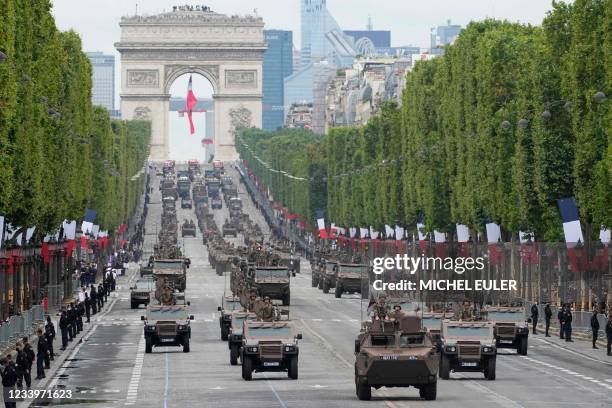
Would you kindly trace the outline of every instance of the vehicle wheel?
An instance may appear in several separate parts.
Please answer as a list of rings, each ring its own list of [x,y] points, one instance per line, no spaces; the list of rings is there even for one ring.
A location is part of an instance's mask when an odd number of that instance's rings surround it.
[[[250,381],[252,380],[253,362],[251,358],[243,356],[242,367],[242,376],[245,381]]]
[[[230,364],[233,365],[237,365],[238,361],[239,352],[239,348],[237,344],[236,345],[232,345],[230,349]]]
[[[495,380],[496,376],[496,359],[494,358],[490,358],[487,363],[485,374],[485,378],[490,381]]]
[[[186,353],[190,352],[190,340],[188,335],[185,335],[183,341],[183,352]]]
[[[149,337],[145,338],[145,352],[148,353],[152,353],[152,341]]]
[[[441,357],[439,372],[439,375],[441,379],[447,380],[449,379],[450,371],[450,362],[447,356],[443,355]]]
[[[224,324],[221,329],[221,340],[225,341],[229,340],[228,339],[229,332],[228,329]]]
[[[528,338],[526,337],[522,337],[520,341],[519,347],[518,350],[517,350],[519,354],[524,356],[527,355],[528,349]]]
[[[323,286],[323,293],[329,293],[329,283],[326,281],[324,281]]]
[[[419,391],[420,397],[425,399],[426,400],[436,400],[437,388],[437,382],[433,382],[435,383],[428,384],[420,388]]]
[[[364,378],[360,376],[360,377],[357,378],[356,385],[356,393],[359,400],[371,400],[371,388],[367,382]]]
[[[288,371],[288,376],[289,378],[294,380],[298,379],[298,358],[297,356],[290,359]]]
[[[338,286],[336,286],[335,291],[335,298],[341,298],[342,293],[342,289]]]
[[[322,279],[318,279],[317,284],[318,289],[322,289],[321,290],[323,289],[323,281]]]

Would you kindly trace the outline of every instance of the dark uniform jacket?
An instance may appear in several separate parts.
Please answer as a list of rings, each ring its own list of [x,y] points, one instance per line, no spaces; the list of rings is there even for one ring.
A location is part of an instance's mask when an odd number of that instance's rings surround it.
[[[608,339],[612,339],[612,321],[610,320],[608,320],[606,324],[606,325],[605,329],[606,333]]]
[[[601,328],[600,327],[599,321],[596,315],[592,315],[591,318],[590,322],[592,330],[593,331],[597,331]]]
[[[546,320],[550,320],[552,316],[552,311],[550,307],[550,305],[546,305],[544,309],[545,318]]]

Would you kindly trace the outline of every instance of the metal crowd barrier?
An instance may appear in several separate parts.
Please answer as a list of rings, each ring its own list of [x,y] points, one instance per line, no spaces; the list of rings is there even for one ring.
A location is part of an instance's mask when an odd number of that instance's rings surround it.
[[[20,315],[15,315],[10,317],[7,322],[3,323],[0,327],[0,348],[4,349],[17,342],[21,338],[25,336],[29,336],[33,334],[36,327],[44,321],[44,311],[42,305],[35,305],[25,311]]]

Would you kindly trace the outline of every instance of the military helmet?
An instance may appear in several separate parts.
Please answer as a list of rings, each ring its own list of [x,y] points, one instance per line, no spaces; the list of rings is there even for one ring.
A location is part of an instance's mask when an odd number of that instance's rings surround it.
[[[269,301],[270,299],[270,297],[269,296],[265,296],[264,299],[264,301]]]

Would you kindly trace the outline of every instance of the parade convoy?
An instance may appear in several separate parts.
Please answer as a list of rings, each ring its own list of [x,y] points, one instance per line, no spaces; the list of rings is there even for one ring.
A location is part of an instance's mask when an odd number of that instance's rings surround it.
[[[196,237],[198,228],[208,249],[210,264],[219,276],[229,273],[229,292],[224,293],[218,310],[221,341],[227,341],[230,366],[241,364],[241,377],[248,382],[253,379],[253,373],[269,371],[286,372],[289,379],[298,379],[299,341],[302,337],[289,314],[291,277],[300,272],[300,258],[294,256],[293,246],[280,242],[266,243],[260,228],[243,211],[243,203],[232,180],[218,161],[202,176],[198,164],[190,161],[188,173],[175,181],[173,164],[165,164],[160,185],[162,192],[162,229],[159,233],[155,253],[141,269],[141,277],[131,289],[131,308],[145,304],[144,326],[145,348],[147,353],[160,346],[178,346],[189,353],[191,332],[189,308],[190,302],[185,299],[187,269],[190,263],[176,244],[177,227],[175,201],[179,195],[184,200],[192,198],[198,224],[185,220],[181,229],[183,237]],[[424,400],[436,400],[438,379],[448,380],[454,372],[482,372],[487,380],[495,380],[497,349],[512,348],[524,356],[527,352],[529,332],[524,308],[515,305],[476,307],[469,302],[450,301],[436,307],[409,299],[395,299],[393,312],[385,305],[386,294],[370,287],[372,268],[368,263],[339,250],[317,250],[311,257],[312,285],[339,298],[346,294],[369,299],[368,315],[370,320],[364,321],[355,342],[355,390],[358,400],[368,400],[372,398],[371,390],[383,387],[415,387]],[[221,229],[216,224],[212,210],[222,208],[222,195],[229,213]],[[237,238],[239,233],[243,236],[245,246],[237,246],[223,237]]]

